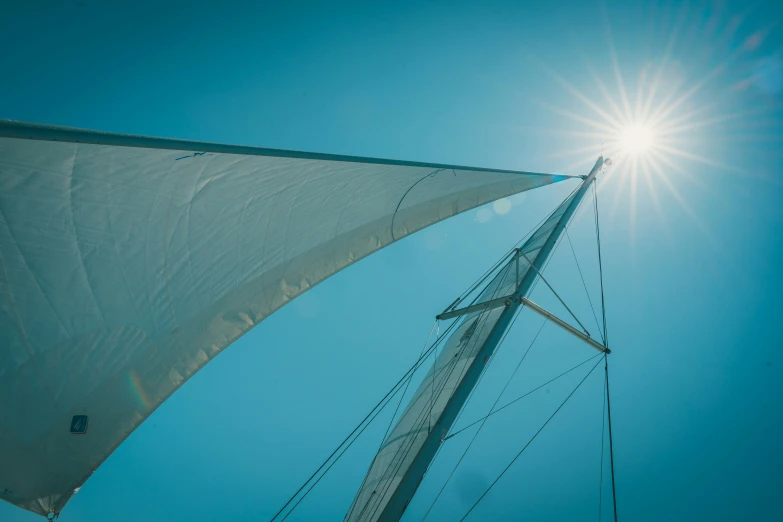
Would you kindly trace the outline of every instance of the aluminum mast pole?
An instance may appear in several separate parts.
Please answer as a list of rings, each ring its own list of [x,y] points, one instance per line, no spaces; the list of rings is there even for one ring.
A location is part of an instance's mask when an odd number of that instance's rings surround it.
[[[476,355],[464,377],[447,403],[438,422],[433,426],[421,448],[378,518],[378,522],[397,522],[415,493],[437,451],[477,382],[484,367],[483,361],[491,356],[508,328],[517,310],[521,304],[521,297],[527,297],[562,233],[576,210],[604,162],[602,155],[584,180],[550,235],[531,264],[535,269],[526,271],[522,281],[518,281],[517,289],[498,319],[493,329]]]

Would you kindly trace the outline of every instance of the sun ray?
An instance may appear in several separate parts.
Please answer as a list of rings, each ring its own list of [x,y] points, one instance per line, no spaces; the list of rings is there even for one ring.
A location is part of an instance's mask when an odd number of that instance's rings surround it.
[[[729,143],[744,142],[751,142],[756,144],[763,143],[783,143],[783,136],[779,135],[759,134],[736,133],[724,139],[719,139],[716,141],[725,141]]]
[[[722,254],[726,254],[725,250],[720,244],[715,234],[690,206],[671,181],[665,172],[655,161],[651,161],[651,166],[656,172],[657,176],[675,199],[683,210],[687,213],[711,245]]]
[[[545,70],[562,86],[583,103],[612,126],[620,126],[622,124],[604,110],[597,104],[591,100],[562,77],[547,67]]]
[[[632,175],[630,177],[630,196],[628,200],[629,212],[629,228],[632,247],[634,246],[636,238],[635,230],[636,232],[637,208],[637,195],[639,172],[639,160],[638,156],[634,156],[633,161]]]
[[[660,105],[658,111],[651,116],[650,121],[652,125],[656,125],[665,118],[672,112],[676,110],[696,94],[711,81],[720,74],[738,57],[745,51],[742,48],[733,53],[723,62],[714,68],[703,78],[687,91],[678,99],[670,103],[669,102],[673,96],[671,96]]]
[[[629,122],[626,115],[613,99],[606,85],[597,73],[585,60],[588,71],[593,81],[597,86],[603,97],[605,102],[609,105],[611,111],[615,114],[615,118],[623,125],[627,125]]]
[[[606,132],[588,131],[582,131],[567,129],[562,129],[554,128],[550,129],[533,126],[514,126],[514,130],[534,133],[538,135],[563,136],[567,136],[592,139],[599,141],[599,142],[606,137]]]
[[[593,159],[594,161],[601,149],[601,145],[600,141],[595,142],[597,143],[586,145],[581,147],[568,149],[563,149],[561,152],[553,153],[553,155],[549,155],[546,157],[557,157],[557,155],[566,156],[573,156],[573,155],[589,153],[593,154]]]
[[[676,43],[679,39],[688,14],[689,4],[686,2],[682,4],[679,15],[674,27],[670,32],[666,47],[664,51],[661,63],[653,80],[642,110],[640,114],[641,119],[645,121],[649,119],[649,113],[656,93],[662,82],[663,77],[663,73],[669,62],[673,53]]]
[[[563,109],[558,108],[540,100],[533,99],[533,101],[539,104],[543,107],[569,118],[576,122],[591,126],[599,130],[611,134],[615,129],[607,125],[602,124],[593,119],[580,116]]]
[[[656,154],[651,158],[653,162],[660,162],[666,164],[666,166],[677,173],[679,177],[686,179],[696,185],[702,190],[705,191],[710,189],[708,184],[702,180],[693,176],[692,174],[675,163],[664,154]]]
[[[633,114],[637,115],[641,113],[642,103],[643,98],[644,100],[644,88],[646,84],[646,78],[648,75],[648,66],[643,66],[639,74],[639,78],[637,82],[634,111]]]
[[[630,103],[628,99],[627,93],[617,57],[614,42],[611,26],[606,8],[606,4],[603,4],[603,14],[606,30],[609,49],[610,60],[612,65],[612,68],[625,112],[628,115],[626,119],[630,119],[632,113]]]
[[[620,196],[624,193],[626,185],[630,176],[627,170],[624,174],[619,176],[619,184],[616,189],[609,211],[610,219],[615,219],[620,201]],[[613,168],[620,169],[619,165],[625,164],[624,155],[620,154],[618,158],[618,165]]]
[[[585,168],[590,168],[590,163],[595,163],[595,158],[598,156],[596,151],[600,149],[600,145],[597,147],[592,147],[586,152],[566,154],[552,154],[544,157],[547,159],[567,162],[565,161],[571,162],[558,169],[559,172],[573,172],[582,170]]]
[[[743,120],[747,117],[765,113],[766,109],[758,109],[726,114],[715,117],[705,119],[686,124],[661,127],[660,134],[663,137],[672,134],[680,134],[710,126],[720,123],[725,123],[731,121]]]
[[[736,168],[710,159],[697,154],[684,151],[676,148],[661,144],[658,145],[660,149],[670,154],[701,163],[721,169],[730,172],[741,173],[741,174],[746,172],[742,169]]]
[[[587,168],[593,162],[598,142],[604,157],[612,157],[614,164],[598,181],[601,188],[609,188],[608,214],[612,220],[620,215],[627,220],[631,242],[637,238],[637,222],[645,218],[644,210],[662,225],[666,235],[671,238],[670,221],[665,211],[669,192],[688,218],[698,219],[678,188],[678,181],[688,181],[699,187],[700,194],[713,190],[706,177],[695,174],[696,170],[748,174],[722,144],[724,140],[738,141],[749,140],[759,143],[783,141],[771,131],[765,135],[768,115],[780,113],[770,110],[770,102],[761,108],[738,104],[735,74],[749,75],[737,68],[757,45],[745,43],[729,48],[722,43],[730,35],[735,35],[743,17],[733,17],[727,27],[725,17],[689,1],[678,5],[666,4],[649,26],[662,46],[651,43],[645,52],[646,61],[632,71],[620,66],[620,59],[626,57],[624,49],[616,46],[607,6],[603,6],[607,63],[604,69],[594,67],[578,47],[575,52],[581,58],[593,91],[577,88],[573,79],[542,67],[581,109],[555,107],[543,102],[539,104],[566,122],[563,129],[551,133],[581,141],[581,145],[548,157],[572,161],[563,171]],[[707,61],[694,44],[718,45],[722,54]],[[697,60],[692,63],[682,63],[681,52],[686,47]],[[648,4],[651,11],[660,4]],[[772,125],[779,125],[778,118],[773,118]],[[701,22],[709,18],[709,28]]]
[[[644,178],[659,222],[663,227],[667,239],[671,244],[672,238],[671,229],[662,208],[657,188],[653,182],[653,179],[650,171],[651,169],[651,162],[644,162],[642,166],[642,174]]]

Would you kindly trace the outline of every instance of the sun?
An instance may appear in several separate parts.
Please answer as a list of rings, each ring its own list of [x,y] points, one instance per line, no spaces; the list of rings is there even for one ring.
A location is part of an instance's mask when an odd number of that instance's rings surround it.
[[[620,129],[617,140],[621,151],[630,156],[636,156],[644,154],[654,148],[655,140],[655,132],[651,125],[647,124],[631,124]]]
[[[756,64],[760,56],[759,46],[767,32],[744,24],[742,31],[735,15],[727,10],[730,19],[715,15],[707,25],[701,23],[702,12],[685,2],[673,12],[665,12],[663,19],[652,22],[649,17],[657,8],[644,14],[648,41],[644,53],[622,53],[633,62],[631,71],[621,66],[612,32],[609,12],[603,11],[607,47],[606,52],[589,52],[575,48],[574,56],[582,55],[583,68],[571,67],[565,70],[575,79],[565,77],[537,55],[528,56],[561,91],[546,93],[553,98],[562,97],[560,104],[544,99],[532,99],[536,104],[552,113],[553,118],[546,131],[556,136],[558,148],[547,156],[556,161],[554,171],[578,174],[588,171],[599,156],[606,158],[595,188],[608,187],[613,195],[608,214],[611,220],[623,206],[628,209],[628,228],[633,238],[638,209],[637,200],[645,199],[645,210],[651,209],[667,229],[671,214],[663,210],[669,197],[694,220],[707,236],[714,236],[678,187],[685,182],[702,190],[710,187],[698,173],[701,168],[743,176],[747,171],[725,148],[756,141],[770,143],[780,140],[774,132],[778,117],[767,102],[762,103],[742,93],[752,87],[760,87]],[[525,132],[542,133],[542,124],[525,127]],[[600,60],[600,66],[592,64],[588,55]],[[711,27],[702,32],[690,28]],[[568,142],[573,148],[563,147]]]

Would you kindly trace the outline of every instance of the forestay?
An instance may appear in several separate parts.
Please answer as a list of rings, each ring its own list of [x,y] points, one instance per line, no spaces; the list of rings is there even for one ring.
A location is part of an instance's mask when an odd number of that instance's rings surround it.
[[[487,202],[564,179],[560,176],[292,152],[139,137],[0,121],[0,439],[0,498],[40,514],[56,513],[117,446],[178,387],[229,344],[293,298],[348,265],[419,229]]]

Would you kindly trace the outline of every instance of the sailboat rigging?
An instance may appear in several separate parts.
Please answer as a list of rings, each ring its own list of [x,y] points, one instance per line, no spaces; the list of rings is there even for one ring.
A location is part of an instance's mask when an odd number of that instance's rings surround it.
[[[505,256],[472,288],[435,318],[439,321],[455,320],[404,376],[409,384],[413,371],[429,353],[441,345],[441,351],[393,428],[388,431],[345,517],[345,522],[396,522],[401,518],[444,442],[457,434],[449,432],[470,397],[495,351],[506,335],[520,309],[526,307],[599,352],[596,356],[603,354],[606,377],[606,395],[608,404],[608,362],[606,356],[612,352],[606,344],[605,310],[601,309],[604,323],[600,341],[593,338],[543,276],[542,271],[554,249],[598,173],[609,160],[599,157],[592,169],[575,191],[561,203],[524,243]],[[533,287],[538,280],[545,283],[581,327],[581,331],[529,299]],[[285,520],[324,475],[320,477],[299,497],[307,482],[273,518],[273,522],[288,509],[279,521]],[[600,359],[533,437],[537,436],[599,364]],[[614,461],[610,418],[610,449],[613,499],[616,519],[616,503],[614,492]],[[461,430],[483,421],[510,403],[495,411],[496,401],[489,414]],[[371,413],[377,414],[388,402],[387,395]],[[469,304],[459,307],[473,292],[479,295]],[[501,477],[530,443],[532,438],[503,471]],[[463,518],[467,517],[485,495],[486,490]],[[388,394],[394,393],[401,387],[402,379]],[[604,304],[603,275],[601,270],[602,304]],[[362,432],[369,424],[360,424]],[[337,458],[353,443],[353,439]],[[311,479],[320,474],[320,467]],[[593,357],[576,366],[592,361]],[[330,463],[327,472],[336,460]]]
[[[444,219],[494,200],[572,178],[561,175],[290,151],[116,134],[0,120],[0,336],[6,349],[0,351],[0,394],[4,407],[0,422],[0,498],[52,520],[96,469],[161,403],[228,345],[291,300],[342,269],[400,239]],[[538,281],[551,254],[605,162],[602,156],[583,180],[522,245],[510,252],[436,318],[450,323],[392,389],[272,519],[284,520],[376,417],[432,355],[435,361],[394,426],[390,427],[345,518],[347,522],[399,521],[451,430],[490,361],[522,308],[530,309],[604,355],[609,353],[604,312],[602,339],[594,339],[572,314],[581,330],[530,300],[530,292]]]

